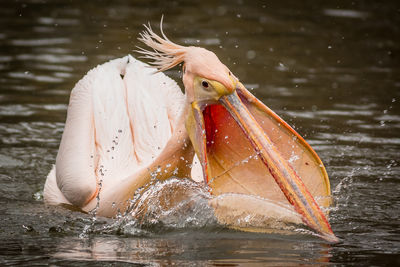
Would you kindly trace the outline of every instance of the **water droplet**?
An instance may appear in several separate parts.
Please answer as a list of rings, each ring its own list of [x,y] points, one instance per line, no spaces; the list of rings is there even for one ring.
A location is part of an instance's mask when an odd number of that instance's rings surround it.
[[[298,160],[299,158],[300,157],[292,152],[292,155],[289,160],[289,163],[292,163]]]

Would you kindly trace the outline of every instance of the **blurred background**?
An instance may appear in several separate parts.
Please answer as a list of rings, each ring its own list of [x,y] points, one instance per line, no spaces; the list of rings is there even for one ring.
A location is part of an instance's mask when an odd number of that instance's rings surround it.
[[[329,262],[339,264],[374,265],[399,264],[400,240],[400,165],[400,5],[398,1],[232,1],[116,1],[38,0],[24,1],[0,0],[0,240],[0,264],[6,265],[51,263],[57,265],[103,265],[127,262],[146,265],[195,265],[246,264],[296,265]],[[103,62],[129,54],[136,56],[137,36],[145,28],[141,25],[149,22],[157,33],[161,15],[164,15],[164,31],[171,40],[179,44],[201,46],[213,51],[252,92],[297,130],[315,149],[324,163],[330,176],[334,202],[330,215],[331,225],[342,242],[333,246],[313,237],[240,233],[205,224],[200,227],[170,227],[166,230],[151,229],[145,233],[124,223],[116,225],[114,220],[100,219],[95,221],[90,216],[56,207],[43,206],[42,191],[46,177],[54,162],[64,125],[70,91],[78,80],[90,69]],[[165,73],[180,83],[180,69],[176,68]],[[88,225],[97,230],[87,236]]]

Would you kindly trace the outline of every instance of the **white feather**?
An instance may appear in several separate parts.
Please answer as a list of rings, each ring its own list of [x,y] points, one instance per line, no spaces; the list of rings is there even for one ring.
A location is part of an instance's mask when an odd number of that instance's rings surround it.
[[[138,170],[144,168],[158,156],[169,140],[184,105],[184,96],[175,81],[160,73],[155,74],[153,70],[143,63],[130,56],[126,57],[110,61],[93,69],[83,78],[78,82],[71,93],[66,125],[64,131],[55,167],[50,173],[47,179],[44,194],[45,202],[52,204],[67,203],[82,207],[96,194],[100,180],[103,187],[113,187]]]

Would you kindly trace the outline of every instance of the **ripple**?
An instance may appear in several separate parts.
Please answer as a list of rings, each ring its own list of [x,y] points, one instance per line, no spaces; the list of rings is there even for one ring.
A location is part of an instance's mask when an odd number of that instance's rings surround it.
[[[54,76],[61,78],[69,78],[73,76],[72,74],[63,72],[56,72],[55,71]]]
[[[306,111],[308,110],[300,111],[301,110],[291,111],[285,110],[279,111],[280,114],[284,114],[290,117],[297,118],[301,118],[312,119],[317,118],[322,119],[326,119],[332,117],[352,117],[356,118],[345,123],[354,124],[362,123],[363,121],[359,118],[360,116],[365,117],[369,117],[373,116],[376,112],[369,110],[365,110],[361,107],[360,110],[328,110]]]
[[[351,125],[355,125],[365,123],[365,121],[356,119],[351,119],[347,120],[347,123]]]
[[[216,38],[209,38],[203,39],[189,38],[185,38],[182,42],[188,45],[194,45],[199,46],[200,44],[207,45],[219,45],[220,43],[220,39]]]
[[[5,168],[3,167],[12,168],[24,165],[22,161],[15,158],[11,157],[7,155],[4,155],[0,154],[0,168]]]
[[[40,64],[34,64],[35,69],[48,70],[55,71],[72,72],[73,70],[73,68],[68,66],[61,65],[49,64],[42,64],[38,63]]]
[[[54,146],[58,146],[64,126],[64,123],[57,123],[35,122],[28,123],[26,122],[22,122],[17,124],[5,124],[7,123],[0,124],[0,139],[3,144],[14,145],[26,145],[39,144],[37,145],[46,144],[54,144]]]
[[[308,79],[306,78],[293,78],[292,81],[292,83],[297,84],[304,84],[308,82]]]
[[[20,85],[16,84],[18,85],[9,85],[9,88],[17,91],[31,91],[37,89],[37,87],[32,85]]]
[[[14,58],[10,56],[6,56],[2,55],[4,56],[0,56],[0,62],[9,62]]]
[[[67,110],[68,105],[64,104],[44,104],[38,105],[40,104],[35,104],[21,105],[18,104],[14,105],[4,105],[0,106],[0,115],[3,116],[30,116],[34,114],[44,110],[59,111],[63,111]]]
[[[339,116],[371,116],[375,113],[373,111],[365,110],[350,110],[346,111],[336,110],[321,110],[316,112],[320,115]]]
[[[79,19],[75,19],[57,18],[45,17],[41,17],[37,19],[40,24],[51,25],[57,25],[70,26],[79,25],[80,21]]]
[[[377,73],[392,73],[393,71],[394,70],[390,68],[386,68],[375,66],[370,67],[366,68],[366,71]]]
[[[369,13],[355,10],[343,9],[324,9],[323,12],[325,15],[330,16],[337,17],[352,18],[363,19],[369,16]]]
[[[16,59],[25,61],[28,60],[32,60],[45,62],[54,63],[63,63],[78,62],[82,62],[87,61],[87,57],[82,55],[78,56],[72,55],[60,55],[40,54],[22,54],[16,56]]]
[[[282,111],[279,113],[295,118],[304,118],[311,119],[315,118],[316,114],[315,112],[309,111]]]
[[[400,122],[400,116],[398,115],[392,115],[384,114],[386,115],[382,115],[375,118],[377,120],[381,121],[396,122]]]
[[[15,46],[41,46],[39,47],[46,46],[61,44],[66,44],[71,43],[71,40],[68,38],[47,38],[43,39],[23,39],[11,40],[10,43]]]
[[[32,111],[28,106],[22,105],[3,105],[1,106],[0,107],[0,115],[3,116],[29,116],[35,113]]]
[[[13,78],[24,79],[34,80],[34,81],[50,83],[58,83],[63,81],[65,79],[50,76],[42,75],[34,75],[33,73],[27,72],[10,72],[12,73],[8,73],[8,76]]]
[[[37,27],[33,27],[33,30],[38,33],[52,33],[56,31],[56,28],[52,26],[51,27],[45,26],[35,26]]]
[[[342,109],[362,110],[369,110],[377,107],[377,104],[373,103],[356,105],[350,104],[336,103],[338,104],[334,104],[334,107]]]
[[[69,54],[71,50],[67,48],[55,47],[35,47],[34,51],[36,52],[36,51],[41,53],[48,54],[62,54],[67,55]]]
[[[341,141],[350,142],[356,142],[359,144],[363,143],[364,144],[383,144],[400,145],[400,138],[390,138],[376,137],[372,137],[366,134],[356,133],[347,133],[346,135],[342,134],[322,133],[318,133],[316,138],[324,139]]]
[[[30,104],[29,107],[38,109],[53,110],[60,110],[62,111],[67,110],[68,105],[66,104],[50,104],[42,105]]]

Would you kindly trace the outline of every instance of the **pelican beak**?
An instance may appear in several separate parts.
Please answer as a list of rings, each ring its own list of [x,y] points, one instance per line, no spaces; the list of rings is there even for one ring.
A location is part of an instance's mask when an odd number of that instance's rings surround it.
[[[318,196],[321,206],[325,207],[329,206],[330,187],[328,177],[320,159],[308,144],[288,125],[280,118],[251,94],[242,84],[238,83],[233,93],[222,95],[217,101],[205,103],[193,102],[189,111],[189,115],[186,121],[186,127],[196,153],[201,163],[205,182],[209,185],[212,194],[219,195],[226,193],[235,193],[252,195],[284,203],[290,203],[296,212],[301,215],[302,221],[326,240],[332,242],[338,241],[331,228],[326,216],[314,198]]]

